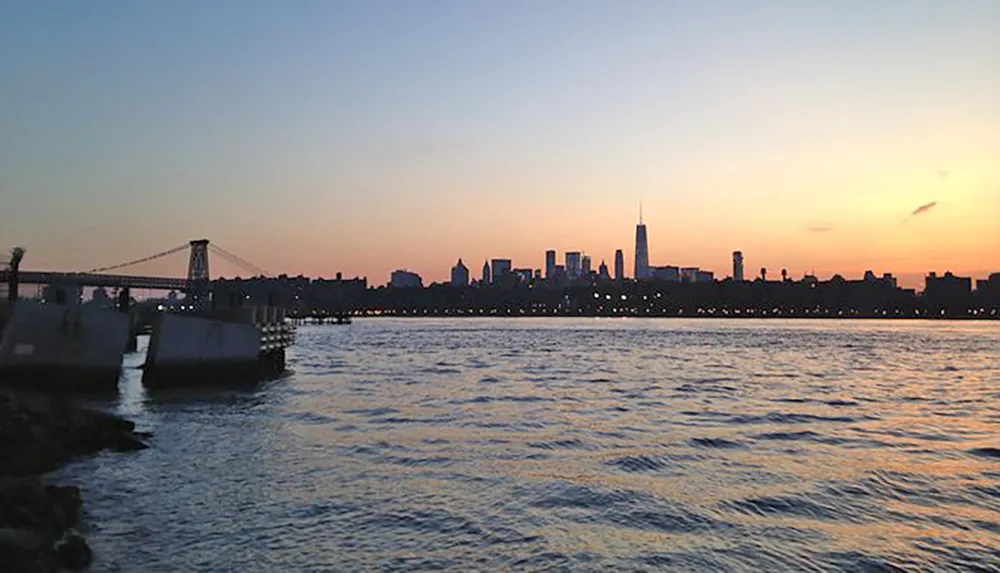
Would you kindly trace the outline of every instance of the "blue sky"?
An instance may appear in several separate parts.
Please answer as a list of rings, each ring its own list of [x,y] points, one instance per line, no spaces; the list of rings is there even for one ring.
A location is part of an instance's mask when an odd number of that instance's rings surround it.
[[[28,247],[25,267],[81,269],[142,256],[203,236],[267,269],[327,276],[338,270],[383,281],[393,268],[407,267],[439,280],[456,258],[514,257],[516,264],[540,267],[545,248],[580,249],[610,261],[615,247],[630,253],[637,202],[645,201],[653,263],[699,265],[724,273],[731,249],[743,249],[752,265],[858,273],[864,268],[913,273],[948,266],[968,272],[986,271],[1000,245],[1000,166],[1000,1],[556,1],[297,1],[7,2],[0,13],[0,243]],[[938,206],[903,227],[898,222],[915,207],[935,200]],[[183,274],[184,257],[147,269],[152,273]]]

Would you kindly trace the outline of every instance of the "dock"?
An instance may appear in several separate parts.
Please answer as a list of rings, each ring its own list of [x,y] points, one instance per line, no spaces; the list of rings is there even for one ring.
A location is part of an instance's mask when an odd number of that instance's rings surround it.
[[[97,274],[135,264],[137,260],[84,273],[38,273],[34,276],[19,270],[24,248],[12,249],[10,263],[0,270],[0,277],[7,288],[5,300],[0,303],[0,381],[36,390],[73,393],[86,392],[117,392],[124,354],[137,351],[137,337],[148,332],[150,340],[143,366],[143,384],[149,387],[208,385],[233,382],[250,383],[282,376],[286,371],[286,349],[295,343],[295,325],[283,307],[245,305],[250,296],[231,297],[228,305],[211,296],[208,268],[209,240],[199,239],[140,261],[149,260],[190,248],[189,270],[187,279],[157,279],[151,283],[146,277]],[[130,289],[152,287],[180,287],[187,295],[179,313],[160,306],[151,314],[133,306]],[[114,286],[120,290],[113,306],[81,304],[80,289],[81,285]],[[43,280],[52,290],[52,298],[45,300],[21,299],[18,288],[24,280]],[[331,319],[344,323],[336,314]]]
[[[143,384],[150,387],[205,385],[215,385],[228,382],[253,382],[280,377],[286,370],[286,349],[295,343],[295,327],[286,320],[286,310],[275,307],[253,306],[180,313],[162,313],[154,322],[144,366]]]

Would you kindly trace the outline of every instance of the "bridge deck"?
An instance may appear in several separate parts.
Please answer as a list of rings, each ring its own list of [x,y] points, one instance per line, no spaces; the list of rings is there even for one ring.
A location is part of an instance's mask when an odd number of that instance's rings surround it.
[[[189,289],[189,280],[185,278],[153,277],[83,273],[71,273],[52,271],[20,271],[18,281],[22,284],[54,284],[112,288],[121,288],[125,287],[141,289],[184,290]],[[9,276],[10,270],[0,270],[0,283],[6,283]]]

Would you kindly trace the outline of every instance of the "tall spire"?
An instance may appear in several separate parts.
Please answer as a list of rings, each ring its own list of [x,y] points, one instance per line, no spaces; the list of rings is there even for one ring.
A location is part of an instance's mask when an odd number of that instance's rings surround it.
[[[643,216],[642,203],[640,200],[639,205],[639,225],[643,224]]]

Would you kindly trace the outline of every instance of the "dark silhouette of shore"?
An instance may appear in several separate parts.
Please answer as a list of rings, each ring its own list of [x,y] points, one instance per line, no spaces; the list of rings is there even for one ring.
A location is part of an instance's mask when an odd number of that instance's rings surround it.
[[[389,287],[368,288],[364,280],[312,281],[304,276],[213,281],[213,296],[239,300],[251,305],[265,300],[288,308],[291,317],[315,317],[348,315],[431,316],[632,316],[655,317],[769,318],[1000,319],[1000,272],[972,287],[972,279],[947,275],[929,275],[923,292],[898,287],[893,278],[869,276],[861,280],[848,280],[838,276],[824,282],[815,278],[747,281],[674,282],[661,280],[598,280],[565,284],[549,281],[525,281],[511,274],[489,285],[475,284],[468,286],[436,284],[426,287],[397,288]]]
[[[0,386],[0,531],[0,562],[4,571],[15,573],[53,572],[65,569],[76,570],[86,568],[91,562],[91,552],[83,537],[75,528],[78,524],[82,502],[79,489],[73,485],[48,485],[43,475],[74,459],[107,450],[126,452],[145,448],[144,435],[136,432],[133,423],[113,415],[80,407],[69,397],[37,394]]]

